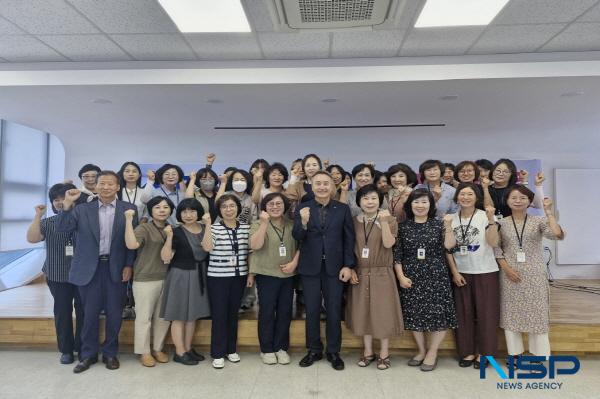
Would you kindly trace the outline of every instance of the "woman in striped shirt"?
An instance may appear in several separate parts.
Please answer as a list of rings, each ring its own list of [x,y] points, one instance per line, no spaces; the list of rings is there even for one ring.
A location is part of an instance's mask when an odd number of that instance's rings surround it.
[[[218,223],[211,226],[212,241],[207,276],[207,285],[212,317],[211,338],[211,353],[214,368],[224,368],[225,357],[232,362],[239,362],[241,357],[236,353],[238,320],[238,314],[245,286],[252,286],[252,280],[248,278],[249,224],[238,222],[238,217],[242,210],[242,206],[238,197],[232,194],[224,194],[218,198],[215,205],[219,216],[222,220]]]

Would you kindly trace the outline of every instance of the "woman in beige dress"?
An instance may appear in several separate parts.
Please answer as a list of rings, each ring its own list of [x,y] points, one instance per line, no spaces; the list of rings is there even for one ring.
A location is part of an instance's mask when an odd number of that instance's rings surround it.
[[[560,240],[564,238],[564,233],[554,217],[551,199],[545,198],[543,202],[545,217],[528,215],[526,210],[531,204],[535,194],[523,185],[514,185],[507,192],[505,202],[511,210],[512,215],[500,221],[500,247],[496,249],[496,258],[501,269],[500,282],[501,293],[500,326],[505,332],[508,354],[512,356],[521,355],[524,351],[522,335],[528,332],[529,352],[537,356],[550,356],[549,329],[549,285],[543,257],[542,239]]]
[[[381,348],[376,368],[384,370],[390,367],[389,350],[389,338],[400,334],[403,330],[402,316],[393,263],[393,246],[395,242],[398,226],[394,217],[390,215],[389,211],[380,209],[384,196],[378,192],[375,185],[371,184],[359,189],[356,196],[357,203],[363,211],[353,219],[356,237],[355,246],[357,265],[352,272],[351,285],[348,294],[348,303],[346,315],[346,325],[356,336],[363,336],[364,352],[358,363],[359,367],[366,367],[376,359],[372,343],[374,338],[381,340]]]

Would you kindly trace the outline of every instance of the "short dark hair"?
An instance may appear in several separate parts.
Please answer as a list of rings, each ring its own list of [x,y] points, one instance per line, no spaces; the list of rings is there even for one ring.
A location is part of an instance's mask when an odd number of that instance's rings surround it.
[[[95,171],[98,173],[102,172],[101,171],[101,168],[98,166],[94,164],[84,164],[86,165],[82,166],[78,173],[78,177],[81,179],[83,174],[89,171]]]
[[[391,184],[391,176],[399,172],[403,172],[407,178],[407,185],[412,188],[417,182],[417,175],[411,167],[406,164],[402,163],[397,163],[397,164],[390,166],[385,174]]]
[[[127,167],[128,166],[133,166],[137,169],[140,176],[139,177],[136,183],[137,187],[141,187],[142,175],[141,169],[139,165],[136,163],[132,161],[126,161],[128,162],[123,163],[118,172],[117,173],[121,186],[124,187],[126,183],[124,177],[124,171]]]
[[[170,169],[174,169],[177,171],[178,175],[178,182],[182,181],[184,177],[184,173],[182,169],[177,165],[167,163],[167,164],[162,165],[156,172],[156,181],[160,184],[164,184],[163,180],[163,176],[166,171]]]
[[[454,194],[453,201],[458,204],[458,198],[459,194],[463,189],[470,188],[475,193],[476,199],[475,207],[479,209],[484,209],[483,194],[482,190],[474,183],[465,183],[461,182],[457,187]]]
[[[333,169],[337,169],[340,174],[342,175],[342,179],[344,179],[346,172],[343,167],[337,164],[332,164],[334,165],[329,165],[325,170],[331,174],[331,173]]]
[[[374,174],[375,170],[373,166],[369,164],[361,163],[355,166],[354,166],[351,172],[353,178],[355,178],[358,173],[365,169],[368,169],[372,177],[374,177]]]
[[[427,189],[423,188],[419,188],[412,191],[409,195],[404,205],[404,209],[407,219],[414,219],[415,215],[412,209],[412,202],[419,198],[426,197],[428,198],[430,206],[428,213],[428,218],[434,218],[437,212],[435,200],[432,193]]]
[[[457,164],[455,169],[454,170],[454,179],[459,182],[460,182],[459,176],[459,172],[465,167],[469,165],[473,167],[475,176],[474,181],[478,181],[480,176],[480,172],[478,166],[475,162],[466,160]]]
[[[282,174],[284,179],[283,182],[284,184],[288,179],[289,175],[286,167],[282,164],[278,162],[276,162],[271,165],[270,165],[266,171],[266,172],[263,177],[265,182],[265,188],[269,188],[270,187],[269,178],[270,174],[274,171],[278,171]]]
[[[97,180],[98,180],[103,176],[110,176],[114,177],[118,185],[119,184],[120,186],[120,179],[118,174],[111,170],[103,170],[99,172],[97,176]]]
[[[51,202],[60,197],[64,197],[67,191],[72,189],[76,189],[76,185],[69,183],[60,183],[56,184],[49,188],[48,196],[51,203],[52,209],[56,215],[58,211]]]
[[[230,166],[226,168],[223,173],[226,174],[229,172],[231,172],[236,170],[239,168],[232,166]]]
[[[508,198],[513,191],[518,191],[522,194],[526,196],[531,204],[533,201],[535,194],[535,193],[528,188],[523,185],[519,184],[515,184],[511,186],[510,186],[506,192],[504,196],[504,202],[507,203],[508,199]]]
[[[516,184],[518,179],[517,174],[517,169],[515,164],[512,160],[505,158],[501,158],[495,163],[490,171],[490,178],[492,178],[494,172],[498,167],[498,166],[502,164],[506,164],[510,172],[510,175],[508,185],[510,186]]]
[[[247,185],[245,192],[250,195],[252,194],[253,186],[253,179],[251,175],[247,172],[245,170],[239,169],[234,169],[230,175],[229,175],[226,186],[226,191],[233,191],[233,185],[232,187],[234,176],[236,173],[240,173],[245,178]]]
[[[166,202],[170,209],[170,215],[172,214],[174,209],[175,209],[174,203],[167,197],[163,196],[157,196],[152,198],[146,203],[146,207],[151,218],[152,217],[153,217],[152,213],[152,209],[157,205],[164,201]]]
[[[383,197],[384,199],[383,193],[379,192],[375,184],[369,184],[362,187],[357,191],[356,196],[356,203],[360,208],[360,202],[361,198],[371,193],[375,193],[378,195],[379,201],[379,206],[381,207],[383,203]]]
[[[217,199],[215,203],[215,207],[217,211],[218,217],[223,218],[221,211],[221,207],[223,203],[229,200],[230,200],[234,201],[237,207],[237,213],[236,217],[240,215],[242,211],[242,207],[241,202],[238,197],[232,194],[223,194],[222,196]]]
[[[197,213],[197,220],[200,221],[204,214],[204,210],[202,206],[199,201],[194,198],[186,198],[181,201],[177,206],[176,211],[176,218],[178,222],[183,223],[181,218],[181,214],[185,209],[195,210]],[[150,214],[150,209],[148,206],[148,210]]]
[[[419,166],[419,174],[421,178],[421,181],[424,182],[425,180],[424,172],[429,169],[436,167],[438,167],[440,171],[440,174],[443,175],[444,171],[444,167],[442,161],[430,159],[425,161]]]
[[[486,159],[480,159],[475,161],[475,164],[479,167],[483,168],[483,169],[491,171],[494,166],[494,165],[490,160]]]
[[[266,170],[270,167],[270,163],[264,159],[260,158],[258,159],[257,159],[252,163],[250,168],[249,171],[251,174],[251,170],[254,168],[258,168],[262,166],[264,170]]]
[[[376,185],[381,177],[385,177],[387,182],[390,182],[389,181],[386,174],[378,170],[375,170],[374,177],[374,182]]]
[[[319,169],[322,169],[322,162],[320,158],[315,154],[311,154],[313,153],[305,155],[301,162],[302,167],[302,171],[306,174],[305,169],[305,165],[309,158],[315,158],[317,161],[319,165]]]
[[[284,206],[284,215],[287,214],[290,204],[290,203],[286,196],[282,193],[270,193],[265,196],[261,202],[260,207],[261,211],[266,211],[266,207],[267,203],[278,197],[282,199]]]
[[[194,182],[195,186],[199,188],[201,187],[201,179],[207,176],[208,176],[212,177],[215,181],[215,190],[219,190],[218,189],[220,182],[220,180],[218,176],[215,171],[210,168],[200,168],[196,173],[196,178]]]
[[[451,169],[454,173],[455,169],[455,165],[452,163],[443,163],[444,171],[445,173],[445,169]]]

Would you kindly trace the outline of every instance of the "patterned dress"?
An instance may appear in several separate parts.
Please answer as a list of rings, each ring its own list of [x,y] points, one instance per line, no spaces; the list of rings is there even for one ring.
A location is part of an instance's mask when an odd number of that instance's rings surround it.
[[[510,267],[518,273],[521,279],[520,283],[514,283],[507,278],[505,273],[500,273],[501,302],[500,327],[513,332],[526,332],[538,334],[549,333],[549,287],[546,268],[543,256],[542,238],[553,240],[557,239],[549,227],[546,217],[528,215],[523,235],[523,250],[525,254],[525,262],[517,262],[517,253],[519,249],[519,243],[513,222],[511,217],[500,220],[500,247],[495,250],[497,258],[504,258]],[[523,222],[516,222],[516,226],[520,236],[523,226]]]
[[[405,329],[415,331],[441,331],[457,327],[457,322],[449,272],[445,259],[444,236],[444,227],[442,220],[430,218],[424,223],[417,223],[412,220],[408,220],[400,224],[398,238],[395,248],[395,261],[402,264],[404,275],[412,281],[412,287],[407,289],[401,288],[400,295],[403,312]],[[425,248],[425,259],[421,260],[416,256],[419,248]]]

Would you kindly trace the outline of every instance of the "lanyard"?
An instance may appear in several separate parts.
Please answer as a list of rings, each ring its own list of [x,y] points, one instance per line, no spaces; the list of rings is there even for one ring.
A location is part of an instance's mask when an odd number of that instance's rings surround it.
[[[176,204],[179,204],[179,191],[177,187],[176,186],[175,191],[177,200]],[[162,191],[165,195],[165,197],[169,198],[169,195],[164,189],[162,185],[160,185],[161,192]]]
[[[459,210],[459,224],[462,236],[462,243],[465,244],[466,244],[466,234],[467,234],[473,218],[475,214],[477,211],[477,209],[475,209],[469,220],[469,221],[466,227],[466,230],[463,230],[463,227],[461,213]]]
[[[396,207],[399,203],[400,200],[402,196],[402,194],[399,194],[396,201],[393,200],[394,196],[390,196],[389,203],[390,208],[392,215],[395,215],[395,211]],[[397,189],[392,189],[395,191],[397,191]]]
[[[281,245],[284,245],[285,225],[285,223],[284,221],[283,230],[279,230],[271,221],[269,223],[276,233],[280,241]],[[280,234],[281,231],[281,236]]]
[[[222,221],[221,224],[226,230],[227,235],[229,239],[232,248],[237,260],[238,254],[237,236],[236,232],[239,225],[239,224],[236,223],[236,225],[235,229],[231,229],[226,226]],[[233,230],[233,234],[230,234],[229,230]],[[234,242],[234,237],[236,237],[236,239]]]
[[[494,190],[489,190],[493,200],[494,206],[496,206],[497,210],[496,209],[496,214],[502,214],[502,212],[506,207],[504,199],[504,189],[506,188],[501,188],[489,187],[493,189]]]
[[[126,195],[128,199],[128,202],[132,204],[136,204],[135,203],[137,196],[138,191],[138,187],[136,186],[134,197],[132,202],[128,192],[127,188],[124,188]]]
[[[152,221],[152,225],[154,226],[161,236],[163,240],[163,245],[166,240],[166,234],[164,234],[162,229],[161,229],[156,225],[154,221]]]
[[[367,222],[366,217],[363,213],[363,228],[365,239],[365,247],[369,248],[368,247],[368,241],[373,229],[376,220],[379,213],[379,210],[378,210],[369,230],[367,234],[367,226],[366,228]]]
[[[524,232],[527,220],[528,215],[526,213],[523,225],[521,231],[521,232],[520,236],[515,222],[514,217],[511,217],[512,221],[519,244],[519,249],[522,250],[523,248],[522,243],[523,245]]]

